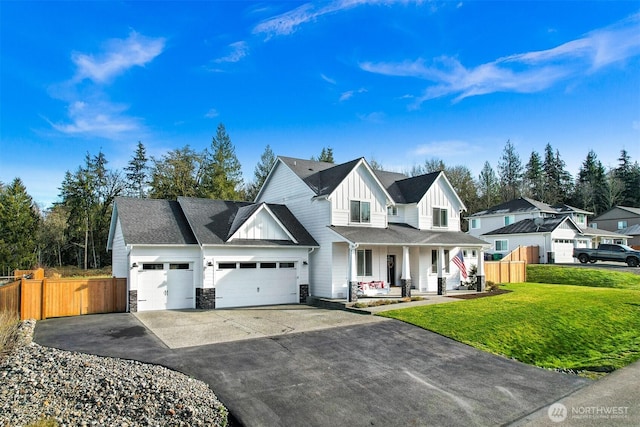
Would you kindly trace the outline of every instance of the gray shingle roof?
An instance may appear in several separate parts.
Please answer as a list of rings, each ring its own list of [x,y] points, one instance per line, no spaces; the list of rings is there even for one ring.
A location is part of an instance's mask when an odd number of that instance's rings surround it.
[[[538,233],[547,233],[554,230],[565,221],[570,221],[568,217],[564,216],[558,216],[560,217],[544,218],[540,225],[536,224],[533,219],[525,219],[498,229],[482,234],[485,235],[517,234]]]
[[[369,244],[392,245],[424,245],[469,246],[488,246],[487,242],[462,232],[442,231],[420,230],[404,224],[389,224],[387,228],[354,227],[344,226],[330,226],[329,228],[349,241],[354,243]]]
[[[558,211],[545,203],[541,202],[525,197],[522,197],[492,207],[488,209],[470,215],[470,217],[475,217],[487,215],[501,215],[513,213],[540,212],[549,213],[558,213]]]
[[[197,244],[196,240],[177,201],[118,197],[114,202],[119,216],[123,234],[126,244],[152,244],[156,245],[163,244],[174,245]]]
[[[628,233],[622,232],[625,230],[618,230],[618,232],[614,232],[606,230],[589,227],[583,227],[582,230],[582,234],[589,236],[598,236],[614,238],[624,238],[628,237]],[[640,227],[638,227],[638,234],[640,234]]]
[[[288,241],[256,240],[245,240],[237,239],[227,242],[228,238],[236,232],[248,218],[256,212],[260,205],[247,202],[229,201],[180,197],[178,201],[199,243],[205,245],[239,244],[246,245],[272,245],[276,246],[291,245],[296,245],[296,243]],[[319,246],[315,240],[284,205],[267,204],[268,207],[294,238],[299,246]]]
[[[332,193],[363,158],[359,158],[342,164],[335,164],[280,156],[279,158],[319,196],[328,195]],[[413,177],[409,177],[400,173],[375,170],[374,173],[385,189],[396,203],[416,203],[421,199],[438,177],[440,172],[432,173]]]

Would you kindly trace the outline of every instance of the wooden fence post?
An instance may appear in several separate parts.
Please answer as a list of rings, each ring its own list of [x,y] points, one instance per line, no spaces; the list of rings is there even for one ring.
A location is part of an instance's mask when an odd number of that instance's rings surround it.
[[[47,286],[47,280],[48,279],[44,278],[41,283],[41,320],[45,320],[46,318],[46,306],[47,300],[46,296]]]

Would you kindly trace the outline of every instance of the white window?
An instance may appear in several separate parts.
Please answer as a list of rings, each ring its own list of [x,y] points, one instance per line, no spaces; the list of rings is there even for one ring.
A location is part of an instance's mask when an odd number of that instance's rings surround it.
[[[433,208],[433,226],[438,227],[447,227],[448,225],[448,213],[447,209],[443,208]]]
[[[476,218],[475,219],[471,219],[471,228],[473,229],[477,229],[481,228],[481,223],[480,219]]]
[[[495,250],[500,252],[507,251],[508,251],[508,240],[496,240],[495,243]]]
[[[515,216],[511,215],[509,215],[504,217],[504,225],[507,226],[514,223],[515,221]]]
[[[364,250],[357,250],[357,276],[372,276],[372,249],[368,249]]]
[[[618,230],[622,229],[627,228],[627,221],[618,221],[617,228]]]
[[[387,209],[387,214],[390,216],[396,216],[398,215],[397,206],[388,206]]]
[[[577,223],[581,224],[585,224],[586,222],[586,216],[583,214],[577,214]]]
[[[432,268],[432,273],[437,273],[438,257],[439,250],[432,250],[432,265],[431,270]],[[449,250],[444,250],[444,257],[445,259],[444,270],[445,274],[450,272],[449,259]]]
[[[350,203],[350,214],[351,222],[362,223],[370,223],[370,202],[352,200]]]
[[[471,256],[472,258],[476,258],[477,256],[477,252],[474,248],[471,252]]]
[[[596,223],[591,223],[590,227],[597,229],[598,228],[598,224]]]

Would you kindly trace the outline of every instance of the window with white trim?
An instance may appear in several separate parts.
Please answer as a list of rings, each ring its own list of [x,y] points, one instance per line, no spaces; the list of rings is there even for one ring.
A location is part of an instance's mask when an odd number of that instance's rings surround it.
[[[502,252],[503,251],[508,251],[508,240],[496,240],[495,243],[495,250],[498,251]]]
[[[370,223],[370,202],[354,200],[350,201],[350,218],[351,222],[358,223]]]
[[[617,225],[617,229],[619,230],[622,229],[627,228],[627,221],[625,220],[621,221],[618,221]]]
[[[515,221],[515,216],[513,215],[508,215],[504,217],[504,225],[507,226],[514,223]]]
[[[471,220],[471,229],[477,229],[481,228],[481,222],[479,218],[474,218],[472,219]]]
[[[439,250],[432,250],[432,257],[431,255],[432,263],[431,270],[433,274],[437,273],[438,259]],[[444,250],[444,259],[445,263],[443,267],[443,271],[446,273],[450,273],[450,268],[449,263],[450,265],[450,257],[449,250]]]
[[[448,210],[445,208],[440,208],[434,207],[433,210],[433,226],[436,227],[447,227],[448,225]]]
[[[393,205],[395,206],[388,206],[387,209],[387,214],[390,216],[397,216],[398,214],[397,206]]]
[[[372,276],[372,249],[366,249],[364,250],[357,250],[357,276]]]

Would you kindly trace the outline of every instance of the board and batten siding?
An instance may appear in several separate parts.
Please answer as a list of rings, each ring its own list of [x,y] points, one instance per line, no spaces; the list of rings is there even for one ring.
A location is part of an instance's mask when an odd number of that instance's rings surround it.
[[[384,228],[387,224],[387,214],[386,205],[387,199],[384,192],[373,178],[365,166],[361,165],[351,171],[351,172],[333,192],[331,195],[332,209],[332,225],[341,226],[355,225],[350,220],[350,202],[353,200],[370,202],[371,222],[365,225],[370,227]],[[357,225],[363,225],[358,222]]]
[[[117,218],[112,244],[112,276],[119,278],[129,278],[129,264],[127,250],[125,243],[120,220],[121,219]]]
[[[433,229],[433,208],[440,208],[447,209],[448,213],[448,225],[446,230],[453,231],[460,231],[460,225],[459,212],[462,207],[457,202],[455,195],[450,188],[446,185],[444,179],[437,179],[418,204],[418,229]]]
[[[283,230],[281,225],[265,210],[261,209],[257,214],[251,217],[241,228],[235,232],[231,239],[279,240],[291,240],[288,234]]]
[[[336,237],[327,227],[331,222],[331,204],[325,199],[314,199],[315,194],[284,162],[278,162],[261,194],[257,202],[264,202],[282,204],[286,205],[293,214],[321,246],[311,252],[309,259],[309,280],[311,296],[333,297],[331,268],[327,268],[332,263],[331,246]]]

